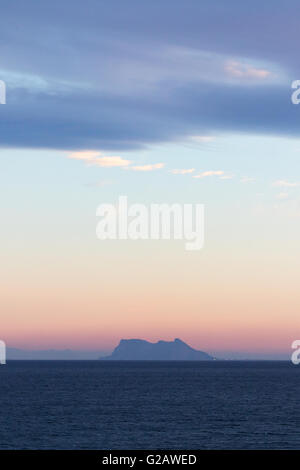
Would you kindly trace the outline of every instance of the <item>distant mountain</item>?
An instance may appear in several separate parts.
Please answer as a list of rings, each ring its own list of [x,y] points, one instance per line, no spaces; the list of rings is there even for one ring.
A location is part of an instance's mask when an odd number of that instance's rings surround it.
[[[79,351],[67,349],[63,350],[25,350],[14,348],[7,348],[6,352],[7,360],[97,360],[99,356],[106,355],[108,351]]]
[[[175,340],[170,342],[164,341],[159,341],[156,343],[151,343],[147,341],[139,339],[122,339],[111,355],[107,357],[99,358],[102,360],[171,360],[178,361],[182,360],[189,361],[203,361],[214,360],[214,358],[206,353],[194,349],[179,339],[177,337]]]

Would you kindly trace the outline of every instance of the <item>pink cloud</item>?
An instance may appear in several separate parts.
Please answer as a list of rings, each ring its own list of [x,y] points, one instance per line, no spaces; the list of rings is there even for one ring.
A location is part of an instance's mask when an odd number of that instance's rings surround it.
[[[210,176],[220,176],[224,175],[224,171],[219,170],[215,171],[216,170],[211,170],[209,171],[205,171],[197,175],[194,175],[193,178],[204,178]]]
[[[236,61],[229,61],[225,66],[225,71],[231,76],[236,78],[249,79],[264,79],[268,77],[271,73],[271,72],[267,70],[254,67],[253,66]]]
[[[164,163],[156,163],[158,164],[154,164],[140,165],[131,167],[132,170],[137,171],[145,171],[143,172],[151,171],[163,168],[164,167]]]
[[[102,152],[96,151],[92,151],[88,150],[86,151],[80,151],[71,153],[68,158],[72,159],[81,160],[86,162],[90,165],[104,167],[126,167],[131,164],[131,161],[124,159],[119,156],[107,156],[102,154]]]

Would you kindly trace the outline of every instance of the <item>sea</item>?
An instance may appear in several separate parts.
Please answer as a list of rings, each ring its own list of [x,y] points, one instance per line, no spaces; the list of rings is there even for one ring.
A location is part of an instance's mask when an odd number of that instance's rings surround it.
[[[209,362],[156,362],[132,361],[128,362],[90,361],[9,361],[6,365],[0,365],[0,385],[1,395],[0,418],[0,449],[129,449],[186,449],[300,449],[300,367],[288,362],[213,361]]]

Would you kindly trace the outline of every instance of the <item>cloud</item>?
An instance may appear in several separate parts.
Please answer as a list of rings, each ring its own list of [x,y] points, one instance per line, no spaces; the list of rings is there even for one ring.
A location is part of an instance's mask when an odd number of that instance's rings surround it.
[[[222,176],[226,173],[225,172],[220,170],[214,171],[216,170],[211,170],[209,171],[205,171],[197,175],[194,175],[193,178],[204,178],[210,176]]]
[[[66,1],[52,0],[51,8],[33,0],[6,2],[1,12],[0,21],[2,49],[0,79],[7,80],[7,105],[0,108],[0,141],[2,147],[111,150],[139,149],[156,143],[175,142],[195,136],[195,142],[206,143],[219,133],[252,133],[299,136],[299,108],[291,106],[289,84],[297,75],[300,68],[300,57],[294,36],[297,29],[297,2],[292,0],[282,9],[274,7],[270,16],[270,10],[261,7],[261,0],[252,0],[251,5],[244,2],[202,2],[191,0],[189,9],[182,9],[182,0],[164,0],[158,10],[156,2],[143,2],[130,0],[130,9],[125,1],[103,2],[88,0],[86,9],[80,0]],[[266,26],[277,34],[266,34]],[[17,21],[15,15],[16,9],[20,12]]]
[[[119,156],[109,156],[103,155],[101,151],[85,150],[83,151],[78,151],[70,153],[67,158],[71,159],[78,160],[86,162],[89,165],[109,168],[110,167],[121,167],[135,171],[146,172],[160,169],[164,167],[164,163],[151,164],[141,165],[137,165],[131,166],[132,161],[124,159]]]
[[[7,105],[0,108],[1,125],[0,130],[0,142],[3,147],[43,147],[61,149],[74,149],[133,150],[142,148],[152,143],[174,142],[188,138],[191,134],[191,128],[209,129],[215,132],[248,132],[270,134],[282,134],[297,135],[299,130],[299,111],[296,106],[287,106],[287,90],[276,86],[268,87],[261,86],[259,92],[255,87],[247,88],[224,85],[216,88],[211,82],[198,85],[184,83],[180,88],[169,86],[167,96],[164,87],[157,89],[155,95],[141,96],[138,101],[130,95],[120,97],[109,93],[103,94],[97,91],[83,90],[66,94],[51,96],[42,92],[33,94],[26,90],[21,89],[12,94],[7,87]],[[201,137],[200,142],[209,142]]]
[[[79,160],[83,160],[88,162],[95,161],[101,154],[101,152],[95,151],[90,151],[86,150],[88,151],[83,151],[73,152],[67,156],[69,157],[67,158]]]
[[[271,72],[265,69],[256,68],[248,64],[244,64],[237,61],[229,61],[225,66],[225,71],[231,76],[236,78],[249,79],[264,79],[269,76]]]
[[[88,150],[89,151],[80,151],[74,152],[68,155],[68,158],[78,160],[84,161],[90,165],[102,167],[126,167],[130,165],[131,161],[124,159],[119,156],[101,156],[102,154],[101,152]]]
[[[131,170],[137,171],[146,172],[155,170],[160,169],[164,167],[164,163],[159,163],[155,164],[139,165],[130,167]]]
[[[273,183],[272,186],[277,187],[290,187],[290,188],[299,186],[300,184],[300,183],[295,182],[291,182],[284,180],[278,180]]]
[[[172,173],[177,175],[181,175],[193,173],[196,170],[193,168],[189,169],[174,169],[170,171]]]

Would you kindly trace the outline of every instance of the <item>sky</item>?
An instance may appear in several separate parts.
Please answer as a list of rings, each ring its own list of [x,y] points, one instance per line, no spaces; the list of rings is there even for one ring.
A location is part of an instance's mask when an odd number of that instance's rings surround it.
[[[180,338],[195,347],[225,358],[288,358],[291,354],[291,343],[299,337],[300,317],[299,313],[300,295],[298,286],[300,218],[300,107],[291,103],[291,82],[300,78],[300,61],[298,51],[298,2],[292,0],[282,8],[282,2],[196,1],[183,2],[175,0],[144,2],[133,0],[44,2],[3,0],[1,4],[0,79],[6,82],[6,105],[0,105],[1,298],[0,302],[1,338],[11,347],[34,349],[113,349],[121,338],[141,338],[153,341]],[[127,195],[129,203],[200,203],[205,205],[205,243],[201,251],[186,252],[181,240],[123,240],[101,241],[96,237],[96,210],[100,203],[116,203],[120,195]]]

